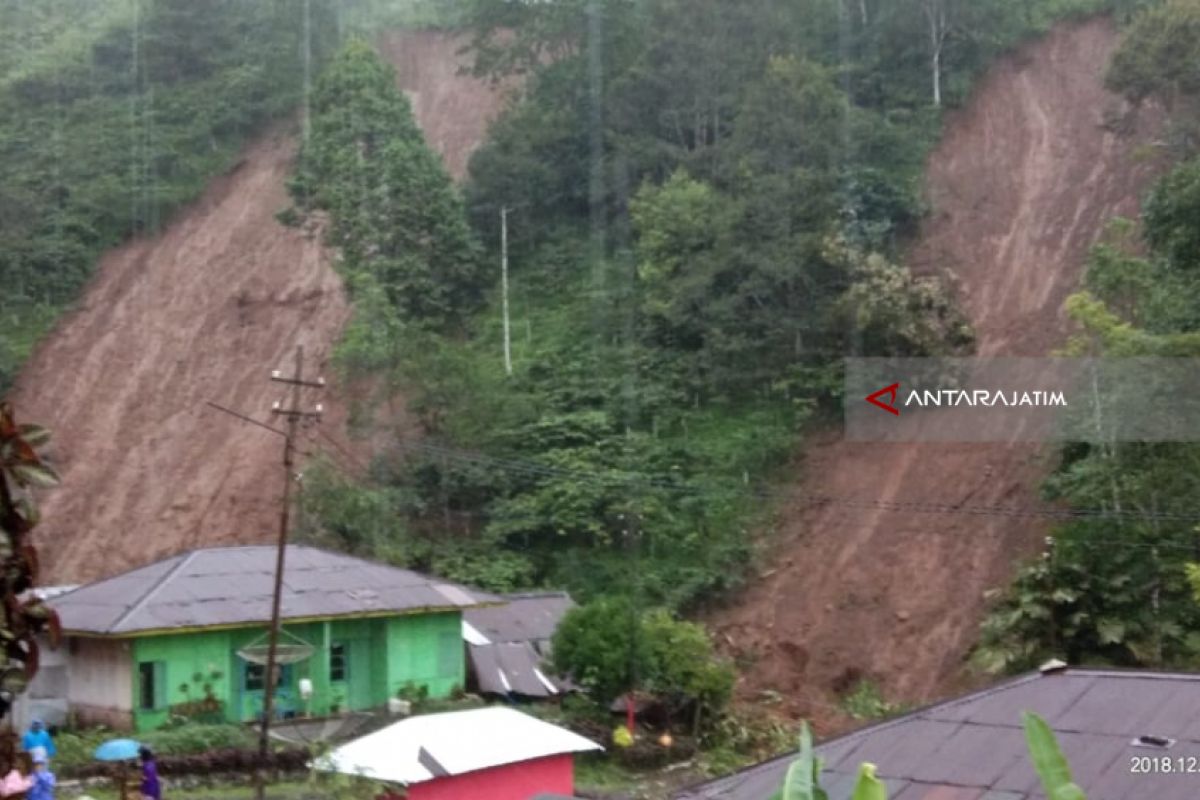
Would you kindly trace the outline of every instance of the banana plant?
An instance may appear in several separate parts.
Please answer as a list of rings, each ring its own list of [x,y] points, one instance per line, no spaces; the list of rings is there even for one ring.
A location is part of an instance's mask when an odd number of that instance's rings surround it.
[[[782,789],[774,794],[771,800],[828,800],[828,796],[819,785],[819,774],[822,768],[822,761],[814,756],[811,732],[807,723],[802,721],[799,740],[800,748],[799,756],[789,766]]]
[[[814,756],[810,729],[805,721],[801,726],[799,755],[790,765],[782,788],[773,795],[771,800],[828,800],[828,794],[819,786],[819,778],[823,765],[822,760]],[[886,785],[876,777],[876,765],[864,762],[860,767],[858,778],[851,800],[887,800]]]
[[[1086,800],[1085,792],[1073,782],[1070,768],[1049,725],[1038,715],[1032,712],[1024,712],[1022,716],[1027,745],[1036,770],[1040,778],[1048,800]]]
[[[876,777],[876,765],[869,763],[864,763],[860,765],[858,777],[851,800],[887,800],[887,792],[885,784]]]

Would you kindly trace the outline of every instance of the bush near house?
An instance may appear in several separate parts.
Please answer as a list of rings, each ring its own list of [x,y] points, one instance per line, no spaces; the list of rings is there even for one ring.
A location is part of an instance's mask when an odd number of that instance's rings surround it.
[[[729,665],[716,657],[706,631],[698,624],[678,620],[665,610],[638,611],[627,598],[606,598],[567,612],[553,639],[553,667],[582,684],[595,702],[606,705],[621,695],[634,690],[652,695],[662,705],[669,722],[686,720],[695,728],[715,720],[730,700],[735,674]]]

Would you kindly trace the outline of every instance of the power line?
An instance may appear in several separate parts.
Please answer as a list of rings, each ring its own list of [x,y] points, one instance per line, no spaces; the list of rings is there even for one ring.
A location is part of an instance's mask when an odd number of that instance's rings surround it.
[[[1160,520],[1167,521],[1200,521],[1200,510],[1187,512],[1162,512],[1120,511],[1113,509],[1093,509],[980,505],[922,501],[892,501],[828,495],[804,495],[781,490],[752,489],[729,485],[724,494],[739,494],[760,499],[798,501],[809,506],[835,506],[856,509],[909,513],[952,514],[971,516],[999,516],[1019,518]],[[657,489],[698,496],[716,496],[720,492],[693,484],[630,472],[597,472],[562,468],[518,458],[502,458],[474,452],[417,442],[405,442],[398,445],[400,449],[421,452],[477,466],[490,466],[514,473],[537,477],[551,477]]]
[[[1167,551],[1200,552],[1200,545],[1186,545],[1176,542],[1135,542],[1117,539],[1089,539],[1085,541],[1071,540],[1058,545],[1058,541],[1050,537],[1050,541],[1056,546],[1096,548],[1145,549],[1163,549]],[[885,501],[851,500],[844,498],[830,498],[825,505],[836,505],[855,510],[888,511],[913,511],[902,504]],[[317,433],[365,476],[370,475],[370,469],[336,440],[318,428]],[[1015,513],[1023,510],[998,505],[1002,512],[995,512],[990,516],[1017,517],[1032,517],[1035,510],[1029,510],[1025,513]],[[1152,515],[1137,516],[1132,512],[1125,512],[1121,515],[1103,510],[1105,517],[1125,521],[1157,518]],[[960,509],[950,506],[925,507],[919,511],[933,513],[963,513]],[[454,511],[455,516],[486,521],[491,515],[470,511]],[[418,450],[427,450],[429,445],[401,444],[399,449]],[[551,522],[548,518],[535,515],[522,516],[532,522]],[[787,497],[784,493],[771,495],[764,493],[761,497]],[[914,505],[935,506],[935,504],[910,504]],[[448,448],[438,450],[451,452]],[[1059,512],[1061,510],[1042,510]]]

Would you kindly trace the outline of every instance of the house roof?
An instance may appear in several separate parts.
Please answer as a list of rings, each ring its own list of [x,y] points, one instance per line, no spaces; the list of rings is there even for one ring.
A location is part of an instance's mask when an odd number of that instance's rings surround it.
[[[547,674],[542,667],[543,657],[527,642],[513,642],[482,645],[468,645],[468,659],[480,691],[485,693],[503,695],[518,695],[526,697],[553,697],[568,689],[568,685]]]
[[[575,604],[566,592],[545,592],[505,595],[503,604],[481,608],[477,608],[464,612],[464,637],[473,644],[512,642],[530,642],[540,653],[553,636],[562,618]],[[472,640],[472,631],[480,637],[486,641]]]
[[[551,678],[541,666],[549,652],[550,641],[562,618],[575,604],[566,592],[544,592],[507,595],[503,604],[464,611],[462,624],[464,640],[468,643],[468,660],[481,692],[505,695],[514,694],[529,697],[553,697],[569,687],[565,682]]]
[[[385,782],[409,785],[449,776],[556,755],[601,750],[601,746],[570,731],[509,708],[495,706],[465,711],[411,717],[339,747],[317,760],[314,766],[317,770],[364,776]]]
[[[66,633],[117,635],[182,628],[263,624],[269,622],[277,548],[273,546],[243,546],[194,550],[84,586],[50,599],[47,603],[58,611]],[[471,607],[494,598],[429,576],[306,546],[288,545],[280,609],[283,620],[356,616]]]
[[[1184,767],[1200,754],[1200,675],[1135,671],[1072,669],[1061,672],[1026,676],[819,744],[815,751],[825,762],[822,783],[832,800],[849,798],[860,762],[876,763],[879,776],[887,782],[890,800],[1027,800],[1044,796],[1028,755],[1021,726],[1021,711],[1039,712],[1055,731],[1077,782],[1093,800],[1195,800],[1200,774],[1134,773],[1130,759],[1140,756],[1182,758]],[[789,755],[689,789],[678,796],[680,800],[764,800],[780,787],[791,759]],[[1177,740],[1167,749],[1136,745],[1137,738],[1148,735]]]

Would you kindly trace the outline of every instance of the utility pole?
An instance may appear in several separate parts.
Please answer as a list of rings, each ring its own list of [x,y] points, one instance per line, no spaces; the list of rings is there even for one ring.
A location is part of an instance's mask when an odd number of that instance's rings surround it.
[[[296,431],[302,419],[321,417],[322,404],[317,404],[313,412],[303,411],[300,406],[300,392],[303,387],[324,388],[325,380],[306,381],[303,376],[303,348],[298,346],[296,350],[295,374],[290,377],[283,376],[278,369],[272,372],[271,380],[290,385],[292,389],[290,404],[285,407],[278,401],[273,405],[272,414],[285,418],[286,424],[284,434],[285,442],[283,459],[284,481],[269,632],[267,662],[264,678],[264,709],[259,741],[259,768],[256,772],[256,799],[263,800],[265,789],[264,770],[269,758],[269,730],[274,707],[274,696],[276,689],[276,655],[280,622],[281,598],[289,524],[289,517],[294,461]]]
[[[501,272],[504,360],[506,375],[511,376],[513,372],[511,353],[511,336],[509,306],[508,277],[508,230],[507,226],[508,206],[502,206],[500,210],[501,222]]]

